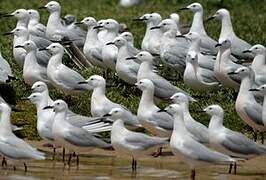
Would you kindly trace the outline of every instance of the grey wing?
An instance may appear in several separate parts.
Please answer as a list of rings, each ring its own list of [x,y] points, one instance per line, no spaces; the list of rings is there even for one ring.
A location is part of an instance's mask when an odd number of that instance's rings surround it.
[[[260,125],[264,125],[262,119],[262,106],[257,104],[245,104],[244,109],[245,113],[257,124]]]
[[[47,51],[41,51],[37,50],[36,55],[37,61],[39,65],[43,67],[47,67],[49,61],[51,56]]]
[[[57,76],[57,81],[65,86],[69,86],[67,87],[72,88],[78,90],[83,90],[85,86],[77,84],[79,83],[77,82],[82,82],[86,80],[77,72],[73,70],[62,64],[59,69]]]
[[[90,52],[91,56],[96,59],[102,62],[103,61],[102,58],[102,54],[100,49],[91,49]]]
[[[136,148],[142,149],[145,150],[150,148],[154,146],[157,146],[167,144],[166,138],[152,137],[145,134],[133,132],[130,132],[125,138],[126,143],[127,143]]]
[[[136,75],[137,78],[137,74],[140,66],[138,63],[132,62],[130,65],[129,69],[132,74]]]
[[[156,124],[158,126],[161,128],[168,130],[173,130],[173,118],[168,114],[164,112],[157,112],[152,114],[152,119]]]
[[[84,147],[99,147],[103,148],[111,146],[100,139],[97,138],[92,134],[83,129],[74,127],[70,130],[64,133],[64,139],[74,145]]]
[[[140,50],[131,45],[128,45],[127,48],[128,52],[130,56],[134,56],[138,54],[140,51]]]
[[[237,132],[231,131],[231,130],[226,132],[226,139],[224,139],[221,143],[224,147],[231,151],[236,153],[249,155],[250,154],[259,154],[260,152],[259,146],[255,143],[242,134]]]
[[[37,48],[45,48],[49,46],[52,42],[49,40],[45,38],[33,35],[30,35],[30,40],[31,40],[36,44]]]
[[[187,141],[185,143],[184,141],[182,148],[179,149],[182,153],[194,159],[195,160],[202,161],[210,163],[228,162],[231,160],[229,156],[223,154],[216,151],[211,150],[205,146],[196,141],[191,142]]]

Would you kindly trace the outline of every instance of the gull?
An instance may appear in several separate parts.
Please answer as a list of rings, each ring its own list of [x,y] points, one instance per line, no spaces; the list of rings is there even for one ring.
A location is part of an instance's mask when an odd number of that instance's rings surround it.
[[[37,36],[39,36],[45,38],[46,29],[45,25],[44,25],[38,21],[40,21],[40,16],[38,11],[33,9],[29,9],[28,11],[27,9],[29,16],[29,18],[28,29],[30,33],[31,34]]]
[[[107,126],[106,123],[98,123],[99,126],[87,126],[85,125],[89,122],[93,122],[99,120],[105,119],[106,118],[98,117],[89,117],[77,114],[68,109],[67,114],[66,120],[71,124],[74,126],[81,127],[87,130],[88,131],[98,132],[102,132],[110,130],[110,126]],[[50,98],[49,93],[49,91],[47,85],[43,82],[39,81],[35,83],[34,83],[32,87],[31,88],[34,94],[34,92],[36,92],[40,93],[45,101],[40,104],[46,104],[46,100],[47,102],[47,106],[49,106],[53,104],[55,102]]]
[[[13,12],[9,14],[5,14],[1,17],[14,17],[18,20],[16,25],[16,29],[18,27],[23,27],[27,28],[28,27],[29,19],[30,18],[27,10],[25,9],[18,9]]]
[[[207,34],[204,27],[203,20],[203,8],[201,4],[199,3],[193,3],[184,8],[178,9],[181,10],[189,10],[193,12],[194,14],[194,15],[191,27],[189,32],[195,32],[199,34],[201,38],[201,47],[209,50],[212,54],[216,54],[217,52],[216,48],[215,50],[215,44],[216,46],[217,42],[207,35]]]
[[[178,28],[175,21],[171,19],[166,19],[162,21],[156,26],[152,27],[151,26],[151,30],[160,29],[160,30],[163,34],[160,45],[160,55],[162,62],[163,62],[167,65],[176,69],[182,72],[184,71],[185,67],[185,63],[186,55],[188,50],[189,44],[187,40],[183,38],[177,38],[176,40],[176,35],[182,33],[178,32]]]
[[[213,16],[208,19],[216,19],[220,20],[222,24],[221,29],[219,40],[219,44],[220,43],[226,39],[231,41],[231,46],[232,54],[237,57],[240,58],[246,59],[250,59],[253,57],[249,54],[243,53],[243,51],[248,49],[251,48],[251,45],[245,41],[236,36],[235,32],[234,32],[231,20],[229,11],[225,9],[219,9]]]
[[[242,67],[228,74],[236,74],[240,76],[241,78],[241,83],[236,101],[235,106],[236,112],[245,123],[252,127],[256,135],[256,131],[260,131],[261,132],[265,131],[265,127],[262,120],[262,106],[256,100],[253,94],[249,89],[251,89],[254,81],[255,75],[251,68],[245,67]],[[255,139],[256,141],[256,136]]]
[[[142,22],[146,23],[146,30],[145,35],[142,41],[141,48],[143,51],[147,51],[153,54],[160,54],[160,46],[162,34],[162,32],[158,30],[152,30],[149,28],[156,26],[160,23],[162,19],[160,14],[156,13],[153,13],[149,14],[145,14],[139,18],[137,19],[133,19],[136,21],[144,21]]]
[[[70,153],[68,164],[70,167],[71,157],[71,156],[74,151],[77,155],[77,165],[79,165],[79,152],[93,148],[110,148],[111,146],[102,140],[96,137],[91,133],[82,128],[76,127],[72,125],[67,121],[66,120],[66,116],[68,108],[67,104],[62,100],[56,100],[53,104],[52,106],[47,106],[42,109],[53,109],[55,113],[53,126],[52,127],[52,134],[56,143],[57,144],[69,149]]]
[[[154,103],[154,86],[151,80],[147,79],[140,79],[136,84],[137,87],[142,91],[142,95],[139,104],[137,114],[138,119],[142,126],[153,134],[160,137],[168,137],[171,135],[173,128],[173,118],[168,114],[164,112],[157,112],[160,110]]]
[[[101,28],[100,27],[98,34],[98,38],[101,42],[105,42],[106,35],[107,33],[107,29]],[[105,20],[106,19],[101,19],[103,20],[99,20],[98,23],[99,26],[102,26]]]
[[[179,37],[183,37],[191,41],[189,48],[188,53],[196,53],[198,56],[198,60],[199,66],[206,69],[212,70],[214,69],[214,65],[215,61],[214,61],[216,56],[205,54],[206,53],[205,49],[200,47],[201,42],[201,38],[199,34],[195,32],[190,32],[185,35],[177,36]]]
[[[266,83],[266,77],[265,79],[266,73],[266,50],[264,46],[259,44],[256,44],[249,49],[244,51],[244,53],[250,53],[254,54],[254,58],[252,62],[251,67],[255,73],[255,81],[257,85],[262,85]]]
[[[51,1],[46,4],[46,5],[39,8],[39,9],[43,9],[43,8],[48,10],[50,14],[48,20],[46,27],[46,37],[51,40],[61,41],[65,36],[71,40],[75,40],[74,42],[76,46],[81,47],[84,45],[84,38],[86,37],[82,37],[74,33],[76,32],[69,30],[62,24],[60,16],[61,11],[61,7],[59,3],[55,1]]]
[[[177,92],[182,92],[186,94],[188,94],[179,88],[171,84],[171,83],[161,76],[157,74],[153,71],[154,67],[153,66],[153,57],[149,52],[145,51],[142,51],[135,56],[127,58],[127,60],[133,59],[136,61],[141,62],[141,64],[138,72],[137,79],[138,81],[142,79],[150,79],[153,83],[155,87],[154,94],[157,98],[164,99],[168,99],[174,94]]]
[[[12,132],[10,120],[11,108],[6,104],[2,102],[0,104],[0,115],[1,119],[0,126],[0,153],[6,157],[15,160],[21,160],[23,161],[33,159],[40,160],[44,160],[45,158],[44,154],[33,147],[26,142],[19,138]],[[24,166],[26,172],[27,170],[27,166],[25,162],[24,161]],[[16,170],[16,166],[13,166],[14,170]]]
[[[13,79],[15,79],[15,76],[13,74],[10,66],[6,59],[3,57],[1,51],[0,52],[0,81],[5,83],[7,82],[9,82]]]
[[[189,52],[186,58],[186,66],[183,77],[184,81],[184,83],[194,90],[203,91],[207,91],[216,90],[218,89],[220,84],[219,83],[216,79],[214,75],[214,72],[208,69],[206,69],[199,67],[198,58],[198,54],[192,53],[194,52]]]
[[[142,2],[144,1],[142,0],[120,0],[119,3],[120,6],[126,7],[130,7],[141,3]]]
[[[124,32],[122,33],[118,36],[124,38],[127,42],[127,49],[128,53],[132,53],[136,55],[136,54],[140,52],[140,50],[135,47],[134,44],[134,38],[132,33],[130,32]]]
[[[67,94],[72,94],[84,92],[87,88],[87,86],[83,84],[78,84],[78,82],[85,81],[85,79],[77,72],[71,69],[62,63],[62,59],[64,54],[64,48],[61,44],[57,43],[52,43],[51,45],[46,48],[42,49],[44,50],[48,50],[52,55],[52,56],[49,61],[47,68],[47,74],[48,78],[51,82],[52,85]]]
[[[101,117],[109,112],[110,112],[111,109],[116,108],[120,108],[125,109],[126,115],[127,115],[127,119],[125,121],[126,124],[132,126],[140,126],[136,116],[132,113],[125,107],[122,105],[113,102],[107,98],[105,94],[106,86],[106,82],[104,78],[98,75],[92,75],[85,81],[80,81],[79,84],[85,84],[89,86],[88,89],[92,90],[91,103],[91,113],[93,117]]]
[[[110,69],[115,71],[115,66],[117,58],[118,49],[116,46],[112,45],[108,45],[106,44],[114,40],[114,38],[118,36],[119,27],[120,27],[119,23],[116,20],[112,19],[106,19],[103,23],[102,25],[97,25],[99,26],[94,27],[95,29],[99,28],[103,28],[107,30],[103,43],[104,44],[102,48],[102,57],[104,65]]]
[[[174,128],[170,141],[170,146],[172,151],[175,155],[180,157],[180,154],[182,159],[182,160],[189,165],[191,172],[191,179],[195,180],[195,175],[196,173],[195,168],[198,166],[214,164],[227,164],[236,163],[235,159],[232,158],[227,155],[218,152],[210,149],[205,146],[192,138],[188,133],[188,131],[185,126],[184,121],[184,116],[182,111],[183,111],[181,106],[177,104],[173,104],[164,109],[164,111],[165,111],[172,115],[174,119]]]
[[[210,143],[209,142],[209,135],[208,128],[204,125],[196,121],[191,115],[189,111],[189,99],[185,94],[181,93],[176,93],[170,98],[174,103],[179,104],[182,108],[183,113],[184,117],[184,122],[185,126],[189,133],[191,133],[193,138],[194,139],[201,143],[206,144]]]
[[[36,44],[37,48],[41,48],[46,47],[50,44],[50,42],[46,40],[41,38],[42,37],[32,36],[30,35],[28,29],[24,27],[20,26],[21,27],[16,28],[10,32],[6,33],[3,34],[6,35],[14,35],[13,46],[13,55],[15,60],[19,66],[23,67],[24,61],[26,55],[26,51],[22,48],[14,48],[15,46],[22,45],[25,41],[30,40],[31,40]],[[49,53],[41,51],[40,51],[37,49],[37,55],[36,53],[38,63],[42,66],[47,66],[50,57]]]
[[[23,71],[23,78],[26,84],[30,85],[31,87],[35,82],[40,81],[42,81],[46,83],[50,83],[47,76],[47,69],[44,67],[38,64],[36,56],[37,48],[36,44],[32,41],[28,40],[30,41],[26,41],[21,45],[16,46],[13,48],[21,48],[25,49],[27,54],[26,54],[24,62]]]
[[[83,51],[86,57],[92,64],[93,65],[104,68],[106,68],[106,66],[103,62],[102,55],[102,51],[103,43],[98,39],[97,30],[97,29],[93,28],[98,26],[98,25],[97,21],[92,17],[85,17],[80,23],[84,24],[86,25],[88,29],[85,43],[83,49]]]
[[[148,155],[150,155],[155,149],[164,145],[168,144],[167,139],[168,141],[168,138],[164,138],[156,137],[149,136],[143,133],[138,132],[134,132],[127,129],[124,124],[127,118],[127,116],[124,109],[118,108],[113,108],[109,113],[104,116],[109,117],[114,120],[114,122],[112,126],[111,135],[111,143],[116,152],[118,156],[122,156],[124,155],[132,157],[132,170],[136,172],[137,164],[137,160],[143,156]]]
[[[265,155],[266,153],[266,146],[261,145],[254,142],[241,133],[234,131],[231,130],[223,126],[224,116],[224,110],[218,105],[211,105],[204,109],[205,112],[211,116],[211,117],[208,129],[209,131],[210,143],[219,150],[226,154],[234,157],[238,157],[248,159],[261,155]],[[232,165],[230,167],[229,174],[231,169]],[[235,167],[235,174],[236,172],[236,168],[238,167]]]
[[[214,69],[214,73],[217,80],[225,87],[234,88],[232,89],[238,90],[240,85],[241,79],[241,78],[236,75],[231,75],[227,73],[229,73],[237,70],[239,68],[244,66],[241,65],[233,62],[233,58],[231,55],[231,44],[230,40],[225,40],[215,46],[219,48],[218,53],[215,62]]]
[[[169,18],[175,21],[178,29],[178,32],[182,33],[180,34],[184,34],[188,33],[189,29],[189,27],[185,25],[181,25],[180,21],[180,17],[179,14],[175,13],[171,13],[169,16]],[[177,35],[179,35],[178,33]]]
[[[119,78],[120,78],[124,81],[129,84],[135,84],[137,81],[137,75],[139,68],[140,64],[139,64],[132,60],[126,60],[126,58],[137,55],[136,54],[129,51],[129,47],[127,40],[122,37],[119,36],[115,38],[113,42],[107,43],[107,45],[113,44],[114,45],[118,48],[118,52],[116,66],[116,72]]]

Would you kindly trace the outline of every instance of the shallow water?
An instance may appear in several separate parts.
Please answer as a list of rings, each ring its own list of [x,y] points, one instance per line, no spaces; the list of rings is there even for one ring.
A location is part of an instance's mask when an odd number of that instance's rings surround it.
[[[100,180],[119,179],[123,180],[130,179],[166,179],[189,179],[189,169],[185,164],[173,156],[168,155],[156,158],[150,157],[142,158],[138,163],[138,168],[136,173],[132,173],[131,168],[131,160],[129,159],[116,157],[114,151],[95,150],[80,157],[80,164],[78,169],[76,166],[75,158],[72,159],[72,165],[69,167],[64,165],[59,154],[56,161],[49,160],[41,161],[32,161],[27,163],[28,167],[28,172],[25,173],[23,164],[17,164],[17,170],[14,172],[11,166],[6,169],[2,169],[0,172],[0,179],[36,180],[37,179],[77,179],[81,180],[86,179],[95,179]],[[206,179],[225,180],[229,179],[242,180],[255,180],[266,179],[266,157],[259,157],[240,164],[237,175],[227,175],[228,167],[215,165],[197,168],[196,175],[197,179],[201,179],[206,180]]]

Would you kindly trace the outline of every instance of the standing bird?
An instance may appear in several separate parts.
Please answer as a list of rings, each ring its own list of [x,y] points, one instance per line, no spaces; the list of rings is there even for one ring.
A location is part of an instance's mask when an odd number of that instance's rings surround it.
[[[252,58],[251,54],[243,53],[243,51],[248,49],[251,48],[251,45],[245,41],[236,36],[235,32],[234,32],[231,20],[229,11],[226,9],[219,9],[213,16],[208,19],[216,19],[220,20],[222,24],[219,39],[219,43],[220,43],[225,40],[230,40],[231,44],[231,48],[232,54],[238,58],[247,59],[252,59]]]
[[[28,29],[30,33],[31,34],[36,36],[40,36],[41,37],[46,38],[45,36],[46,30],[46,26],[39,22],[40,20],[40,16],[38,11],[33,9],[29,9],[28,11],[27,9],[29,16],[29,18]]]
[[[61,44],[57,43],[52,44],[46,48],[45,48],[41,50],[48,50],[52,55],[52,56],[49,61],[47,68],[47,74],[48,78],[51,82],[52,85],[67,94],[79,93],[84,92],[87,88],[87,86],[83,84],[78,84],[78,82],[85,81],[85,79],[77,72],[68,67],[63,64],[62,65],[62,60],[64,53],[64,48]]]
[[[116,152],[118,156],[120,155],[124,155],[131,156],[132,158],[132,170],[136,172],[137,166],[137,160],[143,156],[146,155],[150,155],[154,150],[155,149],[161,146],[168,144],[167,139],[169,138],[162,138],[149,136],[145,134],[138,132],[134,132],[129,130],[125,127],[124,122],[126,120],[127,116],[125,113],[124,109],[118,108],[114,108],[107,114],[103,116],[108,117],[115,121],[114,122],[112,126],[111,135],[111,143]]]
[[[9,82],[13,79],[15,79],[15,78],[14,74],[13,74],[10,66],[6,59],[3,57],[1,51],[0,52],[0,81],[5,83]]]
[[[18,27],[22,27],[27,28],[28,26],[29,20],[30,18],[28,13],[26,9],[18,9],[13,12],[9,14],[5,14],[1,17],[13,17],[17,19],[16,29]]]
[[[170,146],[172,151],[176,156],[180,157],[180,154],[182,160],[189,165],[191,172],[191,180],[195,180],[196,171],[195,170],[196,167],[199,166],[211,164],[228,164],[228,165],[235,162],[235,159],[234,159],[229,156],[210,149],[205,146],[192,138],[188,133],[187,129],[185,127],[184,121],[184,117],[181,106],[176,104],[172,104],[163,110],[160,111],[165,111],[172,115],[174,119],[174,128],[170,141]]]
[[[21,160],[23,161],[33,159],[40,160],[44,160],[45,158],[44,153],[40,152],[35,148],[31,146],[20,138],[16,137],[16,135],[12,132],[11,125],[10,121],[11,109],[8,105],[2,102],[0,104],[0,116],[1,120],[0,125],[0,153],[6,157],[15,160]],[[27,166],[25,162],[24,163],[25,173],[27,170]],[[16,169],[15,164],[13,167],[15,171]]]

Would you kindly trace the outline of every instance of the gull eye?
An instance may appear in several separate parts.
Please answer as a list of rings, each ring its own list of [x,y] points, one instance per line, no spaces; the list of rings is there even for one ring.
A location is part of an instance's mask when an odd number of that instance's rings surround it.
[[[29,44],[31,43],[26,43],[27,46],[31,45]]]
[[[35,98],[37,96],[35,95],[32,97]]]
[[[37,85],[37,87],[40,87],[40,85]]]
[[[262,88],[263,89],[265,89],[264,85]]]
[[[240,70],[243,72],[244,72],[244,69]]]
[[[258,47],[255,47],[255,49],[258,49]]]
[[[90,79],[93,81],[96,79],[92,78]]]
[[[106,24],[110,24],[108,21]]]
[[[16,14],[17,14],[21,13],[17,11]]]
[[[60,105],[60,103],[56,103],[56,105]]]
[[[30,11],[29,14],[32,14]]]
[[[52,48],[56,48],[56,46],[52,46]]]
[[[140,84],[144,83],[140,81],[139,84]]]

